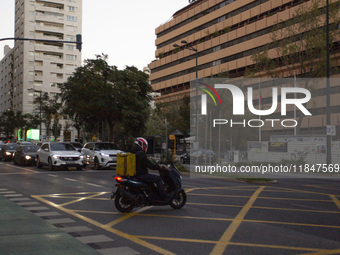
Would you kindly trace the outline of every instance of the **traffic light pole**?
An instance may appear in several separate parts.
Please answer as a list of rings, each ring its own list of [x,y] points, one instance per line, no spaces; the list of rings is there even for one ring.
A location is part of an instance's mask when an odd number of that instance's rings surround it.
[[[23,38],[15,38],[17,37],[11,38],[0,38],[0,41],[10,40],[27,41],[45,42],[65,43],[69,43],[76,44],[76,47],[80,52],[82,48],[82,36],[79,34],[77,34],[76,37],[76,41],[69,41],[51,40],[41,39]]]

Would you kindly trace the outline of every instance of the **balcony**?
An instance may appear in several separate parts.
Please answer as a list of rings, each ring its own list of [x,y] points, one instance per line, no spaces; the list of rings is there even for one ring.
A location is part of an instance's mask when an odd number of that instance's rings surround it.
[[[63,48],[64,47],[60,46],[44,45],[42,44],[35,44],[35,51],[50,52],[62,53],[63,52]]]
[[[36,21],[43,21],[48,22],[63,23],[64,21],[64,15],[60,16],[54,15],[49,15],[42,13],[36,13]]]

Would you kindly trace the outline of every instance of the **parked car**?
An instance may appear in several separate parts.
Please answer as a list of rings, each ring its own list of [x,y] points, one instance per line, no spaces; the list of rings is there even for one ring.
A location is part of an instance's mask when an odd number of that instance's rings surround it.
[[[91,142],[85,144],[81,151],[84,156],[84,161],[85,165],[93,164],[96,170],[101,168],[114,167],[116,166],[117,157],[117,153],[118,153],[122,152],[116,144],[107,142]]]
[[[15,143],[9,143],[4,145],[3,145],[1,149],[1,153],[0,154],[1,160],[10,161],[12,160],[13,153],[19,145]]]
[[[180,159],[181,163],[186,164],[191,164],[189,163],[196,164],[214,164],[216,160],[216,155],[212,150],[204,149],[194,149],[192,150],[191,150],[182,155],[181,155]]]
[[[32,142],[35,146],[36,145],[40,147],[43,143],[42,141],[34,140],[32,140]]]
[[[17,141],[16,144],[21,145],[33,145],[33,143],[29,141]]]
[[[41,147],[36,145],[30,144],[32,145],[22,145],[18,146],[13,154],[13,160],[14,164],[27,165],[31,165],[36,163],[37,150]]]
[[[71,144],[59,142],[57,143],[46,142],[41,145],[37,152],[37,157],[36,164],[37,168],[42,168],[43,165],[47,165],[50,171],[56,167],[65,169],[69,167],[75,167],[79,170],[82,170],[84,166],[83,155],[74,148]]]
[[[78,142],[66,142],[64,143],[69,143],[70,144],[74,147],[75,147],[76,150],[80,152],[81,152],[82,147],[83,149],[83,144],[82,144]]]

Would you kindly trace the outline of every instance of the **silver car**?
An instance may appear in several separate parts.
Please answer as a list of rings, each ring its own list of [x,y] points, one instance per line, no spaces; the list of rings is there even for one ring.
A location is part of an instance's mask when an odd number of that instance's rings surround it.
[[[84,158],[82,154],[75,149],[71,144],[67,143],[53,143],[47,142],[42,144],[40,148],[37,152],[37,157],[36,164],[37,168],[42,168],[43,165],[47,165],[50,171],[56,167],[65,169],[69,167],[75,167],[79,170],[82,170],[84,166],[83,158]]]
[[[91,142],[85,144],[81,151],[84,156],[84,162],[86,165],[93,164],[95,169],[97,170],[101,168],[111,167],[115,167],[116,165],[117,157],[117,153],[121,153],[122,152],[118,147],[116,144],[108,142]]]

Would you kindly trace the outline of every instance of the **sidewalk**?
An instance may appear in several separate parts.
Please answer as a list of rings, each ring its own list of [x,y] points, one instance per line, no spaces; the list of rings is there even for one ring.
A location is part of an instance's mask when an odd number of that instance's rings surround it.
[[[52,255],[98,255],[99,253],[90,247],[82,243],[73,237],[54,226],[46,222],[42,219],[6,198],[0,195],[0,254],[5,255],[47,255],[45,254]]]

